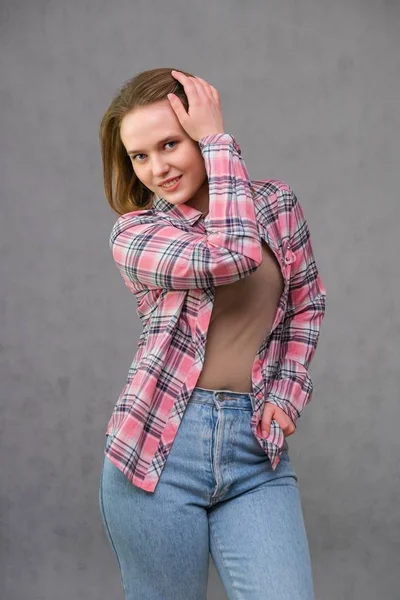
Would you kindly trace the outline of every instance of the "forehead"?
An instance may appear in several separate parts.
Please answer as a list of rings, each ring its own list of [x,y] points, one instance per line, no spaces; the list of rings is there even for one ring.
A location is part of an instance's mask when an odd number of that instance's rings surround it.
[[[179,122],[168,100],[146,106],[140,107],[129,113],[122,119],[120,129],[121,140],[128,151],[135,150],[140,150],[155,146],[161,140],[171,134],[182,134],[184,131]]]

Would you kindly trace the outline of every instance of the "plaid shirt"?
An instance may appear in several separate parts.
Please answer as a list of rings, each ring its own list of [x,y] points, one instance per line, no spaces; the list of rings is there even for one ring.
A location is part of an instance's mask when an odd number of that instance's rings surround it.
[[[130,212],[119,217],[110,235],[110,247],[125,284],[136,297],[137,309],[143,328],[127,378],[105,432],[112,438],[105,451],[108,458],[136,486],[150,492],[154,491],[165,465],[187,404],[201,372],[204,360],[207,332],[213,307],[216,286],[229,284],[245,277],[257,269],[262,259],[261,238],[271,248],[279,262],[285,283],[271,330],[259,348],[252,369],[254,408],[251,420],[252,432],[270,459],[273,469],[278,465],[285,440],[281,427],[273,420],[268,438],[261,437],[261,418],[266,401],[282,408],[295,424],[311,397],[313,386],[308,370],[317,345],[321,322],[324,316],[326,292],[314,260],[309,230],[298,200],[289,186],[277,180],[250,181],[238,144],[229,133],[205,136],[198,142],[205,164],[209,185],[209,212],[206,217],[198,210],[185,204],[175,206],[156,196],[151,209]]]

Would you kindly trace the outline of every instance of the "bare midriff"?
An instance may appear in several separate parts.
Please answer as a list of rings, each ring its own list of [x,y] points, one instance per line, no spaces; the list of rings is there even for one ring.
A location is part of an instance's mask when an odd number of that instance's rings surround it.
[[[204,366],[195,387],[217,390],[228,390],[246,393],[252,393],[251,377],[253,364],[260,346],[271,330],[274,321],[280,298],[284,289],[284,280],[277,260],[271,249],[263,242],[263,261],[256,271],[245,278],[228,285],[216,287],[214,304],[207,336]]]

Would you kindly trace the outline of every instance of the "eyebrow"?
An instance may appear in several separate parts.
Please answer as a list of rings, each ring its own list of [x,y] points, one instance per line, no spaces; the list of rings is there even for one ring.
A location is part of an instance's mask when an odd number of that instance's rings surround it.
[[[169,141],[173,140],[180,136],[177,134],[172,134],[168,136],[159,141],[157,145],[162,145]],[[142,152],[140,151],[142,150],[135,150],[131,149],[133,150],[128,150],[127,153],[129,155]]]

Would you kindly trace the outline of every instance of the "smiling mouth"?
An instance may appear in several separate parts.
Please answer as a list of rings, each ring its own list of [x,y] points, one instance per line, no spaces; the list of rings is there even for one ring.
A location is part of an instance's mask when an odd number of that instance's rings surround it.
[[[166,184],[159,186],[166,190],[174,188],[179,182],[182,176],[179,176],[170,182]]]

